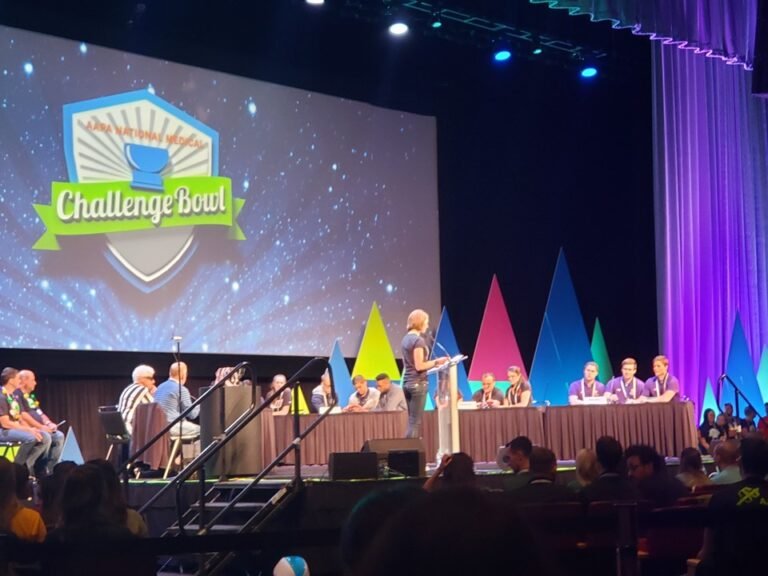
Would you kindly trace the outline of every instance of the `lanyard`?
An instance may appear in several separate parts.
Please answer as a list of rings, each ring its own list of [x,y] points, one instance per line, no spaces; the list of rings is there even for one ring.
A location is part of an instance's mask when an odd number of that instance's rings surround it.
[[[582,378],[581,381],[581,388],[582,398],[583,400],[586,396],[584,378]],[[589,395],[593,397],[596,396],[596,382],[593,382],[592,387],[591,394]]]
[[[627,392],[627,391],[623,377],[620,377],[620,383],[625,399],[628,397]],[[632,381],[632,399],[636,399],[636,380],[633,376]]]
[[[662,383],[662,392],[660,392],[659,385],[659,378],[655,376],[656,392],[657,397],[661,395],[662,393],[666,391],[666,384],[669,376],[667,372]]]

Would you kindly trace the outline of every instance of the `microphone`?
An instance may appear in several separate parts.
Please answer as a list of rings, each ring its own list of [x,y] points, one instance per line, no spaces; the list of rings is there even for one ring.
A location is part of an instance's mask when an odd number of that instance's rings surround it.
[[[727,375],[728,374],[724,373],[718,378],[718,383],[722,383],[725,379],[726,377],[727,379]]]
[[[434,344],[442,350],[449,358],[452,356],[447,350],[444,346],[442,346],[435,338],[434,343]]]
[[[180,342],[183,338],[182,336],[178,335],[173,335],[171,339],[172,339],[173,342]]]

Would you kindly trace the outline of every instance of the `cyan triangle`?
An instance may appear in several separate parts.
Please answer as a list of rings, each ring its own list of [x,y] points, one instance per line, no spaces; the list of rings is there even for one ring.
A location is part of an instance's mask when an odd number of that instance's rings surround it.
[[[337,395],[339,406],[346,406],[351,395],[354,389],[351,380],[351,376],[344,357],[340,348],[340,341],[336,339],[329,361],[332,384]]]
[[[590,344],[563,250],[559,254],[535,353],[530,378],[534,399],[539,402],[547,400],[553,405],[567,405],[567,391],[569,383],[581,377],[583,364],[592,359]]]
[[[706,409],[711,409],[717,414],[719,410],[714,392],[712,386],[710,379],[708,378],[706,382],[704,394],[701,408],[699,411],[699,420]]]
[[[435,338],[436,343],[431,352],[431,358],[448,355],[453,356],[462,352],[459,347],[451,324],[447,309],[443,307]],[[468,400],[471,395],[470,389],[468,383],[466,367],[464,362],[458,365],[457,370],[457,388],[464,400]],[[429,376],[429,393],[430,397],[434,397],[437,387],[437,375],[433,374]],[[426,410],[434,409],[434,404],[428,402]],[[445,349],[441,350],[440,346]]]
[[[763,402],[764,403],[768,403],[768,347],[764,347],[762,351],[761,357],[757,374],[757,379]],[[763,414],[760,406],[755,406],[759,413]]]
[[[77,440],[74,428],[70,426],[67,432],[59,461],[71,461],[79,465],[84,464],[84,459]]]
[[[732,334],[726,369],[727,375],[746,397],[756,410],[762,413],[762,397],[754,369],[754,363],[750,353],[740,317],[737,313]],[[723,408],[725,403],[732,403],[736,408],[736,396],[733,386],[726,381],[723,385],[720,403]],[[746,403],[743,398],[739,398],[738,416],[743,416],[743,412],[746,407]]]

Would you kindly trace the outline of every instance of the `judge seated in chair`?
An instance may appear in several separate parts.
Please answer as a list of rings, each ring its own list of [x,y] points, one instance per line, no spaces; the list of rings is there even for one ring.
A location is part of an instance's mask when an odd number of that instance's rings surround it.
[[[169,379],[158,386],[155,395],[155,402],[161,406],[169,423],[176,419],[181,413],[191,406],[192,402],[191,395],[186,385],[188,373],[187,365],[183,362],[174,362],[171,366],[169,372]],[[199,425],[189,420],[197,417],[199,413],[199,406],[193,409],[181,422],[174,425],[170,431],[171,437],[175,438],[179,436],[186,437],[199,436],[200,430]]]

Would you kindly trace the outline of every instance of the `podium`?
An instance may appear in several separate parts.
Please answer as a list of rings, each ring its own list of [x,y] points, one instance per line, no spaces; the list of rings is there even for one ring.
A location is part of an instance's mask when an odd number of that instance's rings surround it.
[[[438,435],[436,460],[438,464],[445,453],[452,454],[460,451],[460,441],[458,399],[458,364],[466,359],[465,355],[459,354],[454,356],[444,365],[430,369],[427,374],[437,374],[438,380],[437,393],[435,399],[435,407],[438,417],[438,424],[437,429]]]
[[[245,476],[258,474],[264,467],[264,452],[262,444],[268,439],[263,437],[263,427],[262,418],[272,416],[261,414],[256,417],[220,451],[206,463],[206,475],[210,477],[221,476]],[[215,436],[219,435],[243,413],[250,407],[252,396],[252,385],[246,384],[238,386],[224,386],[201,405],[199,421],[201,428],[201,446],[206,447]],[[201,388],[201,393],[206,392],[207,388]]]

